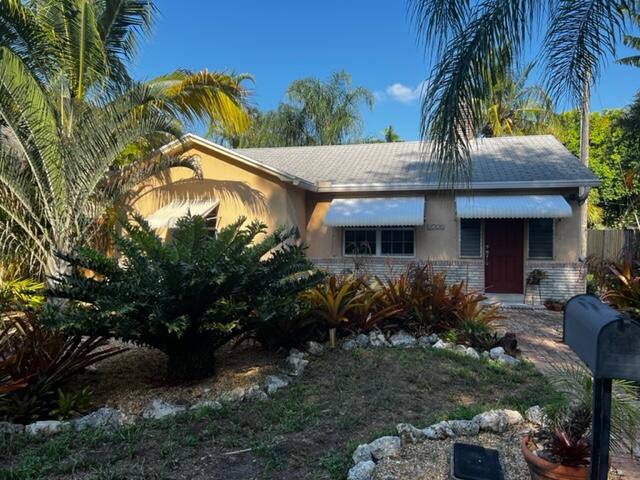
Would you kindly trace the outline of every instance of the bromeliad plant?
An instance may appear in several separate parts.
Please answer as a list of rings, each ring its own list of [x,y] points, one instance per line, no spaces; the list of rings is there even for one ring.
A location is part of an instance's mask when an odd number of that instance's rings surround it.
[[[329,336],[331,348],[336,346],[336,333],[338,328],[346,326],[355,315],[356,309],[361,308],[365,293],[364,279],[351,276],[340,277],[332,274],[327,281],[308,291],[304,297],[312,306],[314,313],[324,321],[329,329]]]
[[[67,337],[40,327],[34,313],[25,313],[0,320],[0,419],[15,422],[26,423],[42,418],[47,418],[59,405],[59,397],[69,379],[91,365],[102,360],[122,352],[121,348],[108,347],[106,339],[96,336],[85,338],[78,336]]]
[[[640,267],[638,263],[629,259],[625,259],[619,262],[611,263],[608,267],[607,284],[604,299],[612,305],[616,309],[628,312],[632,316],[636,318],[640,318]]]
[[[175,380],[195,379],[213,375],[216,350],[230,340],[291,314],[299,293],[317,284],[323,277],[306,258],[304,248],[295,244],[295,230],[280,228],[266,235],[266,225],[254,221],[243,228],[244,218],[220,230],[214,238],[210,235],[202,218],[195,216],[180,219],[170,241],[163,243],[142,219],[122,225],[126,235],[115,235],[114,243],[122,259],[110,258],[95,250],[85,249],[62,258],[71,265],[70,272],[56,278],[50,293],[52,297],[66,300],[63,307],[49,306],[46,311],[49,324],[65,332],[87,335],[103,335],[157,348],[168,355],[168,375]]]
[[[536,434],[525,439],[523,443],[523,452],[532,469],[543,469],[556,468],[559,474],[558,465],[563,467],[565,471],[584,477],[574,476],[565,478],[585,478],[590,459],[591,447],[592,402],[592,377],[583,367],[572,365],[561,365],[549,377],[554,388],[563,396],[563,400],[550,405],[546,408],[544,425]],[[616,380],[613,385],[611,427],[611,442],[614,450],[633,446],[640,428],[640,409],[637,402],[639,391],[637,386],[628,381]],[[540,462],[529,454],[532,450],[537,450],[537,457],[547,462]]]

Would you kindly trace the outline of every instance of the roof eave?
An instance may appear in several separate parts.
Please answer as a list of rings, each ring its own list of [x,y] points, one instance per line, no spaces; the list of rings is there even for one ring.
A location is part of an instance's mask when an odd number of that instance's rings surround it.
[[[323,193],[390,191],[417,191],[421,190],[430,191],[455,190],[498,190],[529,189],[562,188],[597,187],[602,183],[598,180],[592,179],[570,181],[562,180],[528,181],[494,182],[474,182],[462,184],[456,184],[450,187],[440,185],[436,183],[396,183],[352,184],[326,184],[317,186],[315,191]]]

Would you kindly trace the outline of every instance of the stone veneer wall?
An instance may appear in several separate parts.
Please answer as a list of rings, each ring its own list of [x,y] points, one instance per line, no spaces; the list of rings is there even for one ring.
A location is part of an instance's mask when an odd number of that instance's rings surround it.
[[[409,263],[419,262],[415,259],[391,258],[363,258],[338,257],[326,259],[312,259],[317,266],[332,273],[349,273],[358,270],[371,275],[384,276],[392,276],[401,274]],[[476,260],[456,260],[454,261],[430,261],[435,272],[444,272],[448,282],[453,283],[464,281],[472,290],[484,290],[484,265],[482,261]]]
[[[528,287],[526,303],[540,304],[540,296],[543,302],[548,298],[566,300],[575,295],[584,293],[586,288],[586,267],[580,262],[526,261],[525,266],[525,276],[532,270],[537,268],[547,271],[548,278],[541,283],[539,296],[537,287]],[[393,276],[402,273],[408,264],[417,261],[416,259],[388,258],[361,258],[338,257],[325,259],[312,259],[318,267],[333,273],[346,273],[358,270],[372,275],[383,276]],[[447,281],[453,283],[463,281],[472,289],[478,291],[484,291],[484,262],[480,260],[453,260],[449,261],[431,261],[435,272],[445,272]]]
[[[586,289],[586,267],[583,263],[575,262],[527,261],[525,264],[525,276],[533,269],[541,269],[547,272],[548,278],[542,281],[540,285],[540,290],[542,301],[549,298],[561,300],[566,300],[576,295],[585,293]],[[539,303],[538,290],[536,286],[529,286],[526,300],[530,303],[533,295],[534,303]]]

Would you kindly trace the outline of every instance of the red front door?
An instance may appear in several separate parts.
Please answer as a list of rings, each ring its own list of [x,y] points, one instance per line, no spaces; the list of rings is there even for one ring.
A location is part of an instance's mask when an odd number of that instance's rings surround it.
[[[485,223],[485,290],[490,293],[523,293],[524,233],[524,224],[522,220],[491,220],[487,219]]]

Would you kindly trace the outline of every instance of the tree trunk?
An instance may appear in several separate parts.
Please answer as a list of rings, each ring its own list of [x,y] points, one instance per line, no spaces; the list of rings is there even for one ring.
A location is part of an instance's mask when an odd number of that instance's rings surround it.
[[[177,346],[169,351],[167,351],[168,359],[167,371],[169,379],[176,381],[186,381],[197,380],[209,377],[213,375],[215,371],[215,351],[210,342],[197,340],[191,341],[183,338]]]
[[[580,160],[583,165],[589,167],[589,149],[590,127],[590,87],[589,82],[590,76],[586,75],[582,98],[581,109],[580,149]],[[587,254],[588,218],[588,199],[586,198],[580,207],[580,211],[578,256],[579,260],[585,258]],[[589,191],[584,187],[579,188],[579,197],[586,196]]]

